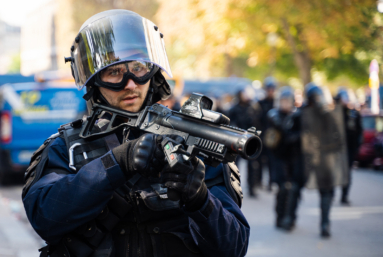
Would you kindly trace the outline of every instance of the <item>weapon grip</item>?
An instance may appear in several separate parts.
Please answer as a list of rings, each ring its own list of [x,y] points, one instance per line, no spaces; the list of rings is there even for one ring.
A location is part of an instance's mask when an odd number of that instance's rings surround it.
[[[182,160],[181,154],[173,152],[172,152],[175,146],[175,142],[168,138],[164,138],[162,142],[161,141],[161,145],[165,154],[166,159],[168,163],[171,168],[176,167],[182,166],[183,161]],[[180,193],[173,189],[168,188],[167,194],[169,199],[173,201],[179,201],[181,196]]]
[[[165,154],[166,159],[170,167],[170,168],[179,169],[183,169],[188,166],[184,163],[187,157],[186,158],[185,154],[190,155],[190,153],[189,153],[184,150],[180,148],[177,149],[177,142],[174,141],[167,137],[162,140],[161,145],[163,150]],[[171,201],[176,201],[180,200],[181,196],[181,194],[175,190],[174,189],[168,188],[168,199],[173,200]]]

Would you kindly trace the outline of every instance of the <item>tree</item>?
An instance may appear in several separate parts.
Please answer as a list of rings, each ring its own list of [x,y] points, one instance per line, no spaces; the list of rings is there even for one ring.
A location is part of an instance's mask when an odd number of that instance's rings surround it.
[[[370,55],[375,54],[378,49],[374,42],[379,38],[377,34],[378,29],[374,20],[378,14],[376,10],[376,1],[368,0],[314,0],[308,1],[292,0],[288,1],[280,0],[160,0],[160,7],[156,17],[160,24],[160,29],[164,32],[170,55],[177,65],[173,65],[178,71],[195,76],[212,76],[249,75],[262,73],[266,74],[270,72],[269,65],[274,54],[276,59],[276,73],[289,76],[297,72],[303,84],[310,82],[313,69],[325,71],[329,78],[334,78],[341,74],[351,75],[352,79],[359,81],[367,76],[366,59],[357,58],[361,52]],[[278,38],[273,46],[267,43],[267,39],[270,34],[277,34]]]

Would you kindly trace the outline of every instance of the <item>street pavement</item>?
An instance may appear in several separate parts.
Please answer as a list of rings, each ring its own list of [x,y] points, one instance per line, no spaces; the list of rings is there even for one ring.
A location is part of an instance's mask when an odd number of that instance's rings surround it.
[[[366,169],[357,169],[353,175],[353,183],[350,197],[353,205],[349,207],[340,206],[339,201],[340,191],[337,192],[331,214],[331,225],[332,235],[331,239],[320,239],[319,234],[319,200],[318,193],[314,190],[304,190],[298,213],[298,219],[296,229],[290,233],[283,232],[274,227],[275,214],[273,210],[276,190],[269,192],[265,190],[259,190],[257,199],[248,198],[246,192],[246,172],[244,162],[240,162],[240,167],[242,175],[242,183],[245,196],[242,209],[251,227],[250,242],[247,257],[269,256],[288,257],[334,257],[353,256],[374,257],[383,257],[383,172],[377,172]],[[0,187],[0,257],[31,257],[40,256],[37,250],[45,244],[35,233],[30,226],[25,214],[21,200],[21,185],[16,186]]]
[[[319,222],[320,218],[319,195],[316,190],[304,190],[298,211],[298,218],[295,230],[291,232],[285,232],[275,228],[275,214],[274,209],[276,189],[271,192],[259,190],[257,199],[247,197],[246,184],[246,172],[244,163],[240,163],[241,170],[243,191],[245,196],[242,209],[251,227],[250,242],[247,257],[269,256],[288,257],[338,257],[342,256],[353,257],[383,257],[383,172],[378,172],[366,169],[357,169],[353,174],[353,182],[350,194],[352,205],[347,207],[339,205],[340,189],[337,190],[330,216],[332,236],[330,239],[322,239],[319,235]]]
[[[39,256],[38,249],[45,245],[38,235],[34,232],[27,219],[24,210],[21,199],[21,194],[22,186],[19,185],[15,186],[0,187],[0,257],[34,257]]]

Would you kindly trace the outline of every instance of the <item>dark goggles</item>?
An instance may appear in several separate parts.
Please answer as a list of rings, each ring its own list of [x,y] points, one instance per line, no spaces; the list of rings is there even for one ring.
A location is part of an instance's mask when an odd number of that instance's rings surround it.
[[[159,67],[150,62],[136,61],[129,61],[127,62],[119,63],[105,68],[96,74],[95,79],[95,85],[100,87],[104,87],[114,91],[120,91],[124,89],[127,84],[129,79],[131,79],[136,83],[142,85],[147,83],[154,75],[159,69]]]

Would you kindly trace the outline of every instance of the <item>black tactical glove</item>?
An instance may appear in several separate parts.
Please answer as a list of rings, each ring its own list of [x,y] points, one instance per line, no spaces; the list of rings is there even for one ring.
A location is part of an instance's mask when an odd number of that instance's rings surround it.
[[[141,136],[140,138],[126,142],[112,150],[114,156],[121,169],[122,169],[128,179],[137,173],[138,173],[146,177],[159,177],[161,171],[165,165],[166,161],[165,156],[160,144],[163,138],[161,135],[150,134],[148,133]]]
[[[169,199],[174,200],[179,200],[170,194],[174,194],[174,191],[178,193],[182,204],[184,204],[186,210],[191,212],[199,210],[205,202],[207,197],[207,189],[206,185],[204,181],[205,177],[205,166],[203,162],[196,157],[192,157],[189,162],[188,160],[190,168],[186,168],[183,170],[175,170],[170,168],[167,164],[164,169],[161,173],[161,179],[162,181],[168,189],[168,195]]]

